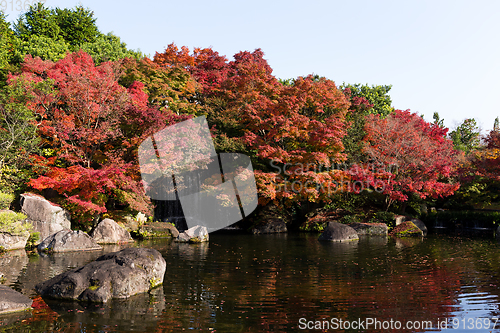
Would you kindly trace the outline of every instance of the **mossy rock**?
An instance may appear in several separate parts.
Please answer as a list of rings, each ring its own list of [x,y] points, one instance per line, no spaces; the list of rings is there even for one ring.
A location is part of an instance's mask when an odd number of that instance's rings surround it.
[[[410,221],[406,221],[397,226],[392,230],[390,234],[391,236],[402,237],[420,237],[424,236],[423,231],[419,228],[412,222]]]

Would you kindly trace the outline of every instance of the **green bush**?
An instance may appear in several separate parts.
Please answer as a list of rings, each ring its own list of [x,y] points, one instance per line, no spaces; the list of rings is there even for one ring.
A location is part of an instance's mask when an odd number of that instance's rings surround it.
[[[370,222],[378,222],[388,224],[390,224],[394,222],[394,214],[395,213],[382,211],[383,212],[378,212],[374,213],[372,219],[371,218]]]
[[[358,216],[354,215],[345,215],[338,221],[341,223],[346,224],[357,223],[361,222],[360,218]]]
[[[32,249],[35,248],[35,244],[40,240],[40,232],[30,232],[30,236],[27,241],[26,246],[28,249]]]
[[[21,213],[17,213],[9,211],[4,212],[0,212],[0,232],[7,232],[11,234],[21,234],[25,232],[30,232],[33,228],[31,224],[27,223],[23,223],[27,217]]]
[[[11,203],[14,199],[14,196],[11,194],[4,193],[0,192],[0,210],[9,209]]]

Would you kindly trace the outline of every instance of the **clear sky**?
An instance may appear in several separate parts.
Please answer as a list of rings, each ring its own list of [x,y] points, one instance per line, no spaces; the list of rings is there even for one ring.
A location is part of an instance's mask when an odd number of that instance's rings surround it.
[[[220,1],[216,0],[162,1],[137,0],[133,1],[77,0],[45,0],[47,7],[73,7],[80,4],[94,11],[99,29],[105,33],[112,31],[133,49],[139,49],[152,57],[156,51],[162,52],[169,43],[175,42],[177,46],[210,47],[231,59],[239,51],[261,48],[277,78],[293,78],[313,73],[332,79],[339,85],[343,82],[394,86],[390,92],[394,108],[409,109],[423,115],[429,122],[436,110],[451,129],[466,118],[475,118],[484,131],[491,129],[495,117],[500,115],[499,93],[500,89],[500,1],[443,1],[411,0],[399,1],[290,1]],[[7,0],[9,20],[15,20],[20,13],[15,7],[16,0]]]

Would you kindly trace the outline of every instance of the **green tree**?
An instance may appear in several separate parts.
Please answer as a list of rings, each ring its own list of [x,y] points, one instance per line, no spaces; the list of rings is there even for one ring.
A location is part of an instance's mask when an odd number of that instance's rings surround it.
[[[38,123],[37,116],[26,106],[34,100],[32,91],[47,91],[47,87],[44,82],[36,83],[28,83],[22,80],[15,80],[0,90],[0,186],[4,190],[8,187],[7,191],[11,191],[15,185],[23,177],[27,178],[25,167],[30,158],[30,155],[38,149],[39,138],[37,132]],[[24,179],[24,183],[28,179]]]
[[[38,3],[29,9],[26,13],[22,14],[18,20],[14,25],[14,30],[17,36],[26,41],[30,40],[34,36],[42,36],[57,40],[61,40],[70,45],[72,51],[78,49],[81,44],[88,42],[94,42],[100,33],[95,23],[96,19],[93,16],[93,12],[80,6],[78,6],[73,9],[59,9],[61,8],[50,9],[46,7],[41,3]]]
[[[10,24],[6,19],[6,15],[0,12],[0,87],[4,86],[8,72],[14,70],[13,66],[11,66],[12,59],[14,58],[16,48],[18,44],[18,39],[15,35],[13,30],[11,29]]]
[[[14,25],[13,35],[21,40],[16,50],[15,63],[20,64],[27,53],[35,57],[39,56],[43,60],[50,60],[54,62],[64,58],[68,52],[75,52],[81,49],[91,55],[95,63],[99,64],[105,61],[114,61],[125,58],[132,58],[139,59],[144,57],[141,52],[127,49],[126,44],[121,42],[120,38],[110,33],[104,35],[98,30],[93,12],[80,6],[70,9],[57,8],[53,9],[46,8],[43,4],[39,3],[31,7],[27,12],[22,15]]]
[[[434,112],[433,117],[434,122],[432,123],[434,124],[440,128],[445,128],[444,121],[444,119],[440,118],[439,114],[438,112]]]
[[[34,57],[39,57],[43,60],[50,60],[54,62],[64,58],[69,51],[70,53],[70,46],[64,40],[51,38],[50,37],[33,35],[30,39],[21,41],[17,50],[17,55],[20,61],[26,54],[30,54]]]
[[[496,117],[494,121],[494,123],[493,130],[498,132],[499,130],[500,132],[500,122],[499,117]]]
[[[455,149],[463,151],[467,154],[476,149],[480,146],[480,130],[474,118],[466,119],[452,131],[450,133],[450,137],[454,144]]]
[[[392,101],[390,95],[388,94],[392,87],[392,85],[374,85],[370,86],[367,84],[363,85],[359,84],[355,84],[353,85],[344,83],[339,87],[344,90],[349,89],[351,98],[360,97],[365,98],[369,103],[373,105],[371,108],[365,110],[367,114],[378,114],[384,117],[391,113],[394,109],[392,106]]]
[[[127,49],[126,44],[122,42],[119,37],[111,33],[109,33],[106,35],[101,34],[94,42],[88,42],[81,45],[81,49],[90,55],[91,55],[95,63],[99,64],[106,61],[115,61],[120,59],[129,58],[140,59],[145,56],[139,51],[135,51]]]
[[[353,85],[344,83],[340,88],[343,89],[345,95],[350,101],[351,105],[345,119],[349,125],[347,133],[342,140],[348,157],[348,162],[353,163],[358,163],[363,162],[366,158],[362,151],[362,141],[366,135],[365,128],[365,117],[370,114],[378,114],[385,117],[394,110],[391,105],[392,101],[388,93],[392,86],[388,85],[371,86],[357,84]]]

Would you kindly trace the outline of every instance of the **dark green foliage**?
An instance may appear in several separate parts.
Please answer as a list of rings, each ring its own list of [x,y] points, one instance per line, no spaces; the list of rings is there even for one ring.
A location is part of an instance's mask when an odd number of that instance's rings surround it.
[[[346,224],[357,223],[362,222],[360,218],[358,216],[354,215],[345,215],[338,221],[341,223]]]
[[[89,42],[93,43],[100,34],[95,22],[96,20],[93,16],[93,12],[80,6],[78,6],[73,9],[59,9],[61,8],[50,9],[46,7],[41,3],[37,3],[19,18],[17,22],[14,26],[14,30],[17,36],[23,40],[27,41],[34,36],[42,36],[56,40],[61,40],[70,45],[72,51],[75,51],[81,44]]]
[[[112,34],[111,32],[106,35],[101,35],[93,42],[88,42],[81,45],[81,49],[90,55],[93,59],[96,64],[99,64],[106,61],[115,61],[120,59],[129,58],[140,59],[145,56],[139,51],[134,51],[127,49],[126,44],[122,42],[119,37]]]
[[[391,105],[392,101],[388,93],[392,87],[391,85],[377,86],[372,86],[356,84],[344,84],[339,87],[350,100],[351,106],[346,116],[346,120],[350,126],[347,128],[347,133],[342,140],[349,162],[354,163],[361,163],[366,162],[366,157],[362,152],[362,141],[366,134],[365,129],[365,116],[369,114],[379,114],[385,117],[395,109]]]
[[[63,9],[57,8],[52,11],[58,26],[60,29],[60,35],[65,41],[71,45],[74,51],[82,44],[95,42],[100,33],[95,23],[96,19],[93,16],[94,12],[81,6],[78,6],[73,9]]]
[[[17,69],[11,65],[15,56],[16,49],[19,43],[18,39],[15,35],[13,30],[11,29],[10,24],[6,19],[6,15],[0,11],[0,88],[4,86],[9,71],[14,71]]]
[[[36,115],[26,106],[33,98],[25,89],[24,82],[18,80],[0,90],[0,188],[10,187],[7,190],[11,192],[15,191],[14,185],[25,183],[28,169],[27,165],[30,159],[30,155],[38,149],[39,138],[37,134],[37,120]],[[33,89],[44,89],[44,82],[40,83],[34,83],[29,86]]]
[[[63,58],[67,52],[75,52],[82,49],[91,55],[97,65],[105,61],[114,61],[129,57],[139,59],[143,57],[141,52],[127,49],[125,43],[121,42],[120,38],[110,33],[104,35],[98,30],[93,12],[80,6],[71,9],[65,8],[49,9],[39,2],[20,17],[14,27],[13,36],[20,39],[10,60],[16,63],[22,63],[25,55],[29,54],[35,57],[39,56],[42,60],[50,60],[55,62]],[[0,64],[2,60],[1,41],[0,41]]]
[[[463,121],[456,129],[450,132],[450,138],[452,139],[455,149],[463,151],[467,154],[474,150],[478,148],[480,144],[480,130],[478,127],[474,118],[468,118]]]

